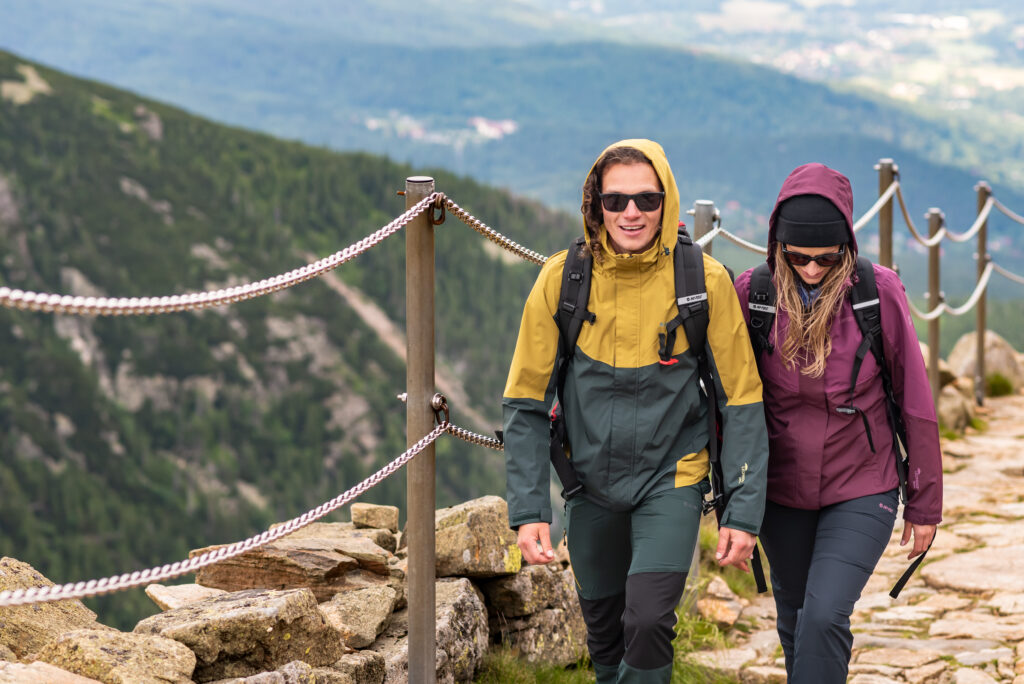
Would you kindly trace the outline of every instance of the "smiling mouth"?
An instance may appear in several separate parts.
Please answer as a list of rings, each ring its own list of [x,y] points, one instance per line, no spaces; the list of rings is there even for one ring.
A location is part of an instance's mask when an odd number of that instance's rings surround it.
[[[619,229],[625,232],[639,232],[641,231],[646,227],[641,225],[639,226],[621,226],[620,224]]]

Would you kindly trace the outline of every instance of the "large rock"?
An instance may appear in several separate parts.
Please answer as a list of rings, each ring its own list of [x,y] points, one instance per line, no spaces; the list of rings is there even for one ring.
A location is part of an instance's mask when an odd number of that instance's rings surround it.
[[[6,648],[18,660],[29,660],[47,644],[66,632],[78,629],[114,630],[97,622],[96,615],[77,599],[0,608],[0,645]],[[0,590],[14,590],[34,587],[53,586],[52,582],[29,565],[13,558],[3,557],[0,561]]]
[[[358,528],[369,528],[384,529],[397,534],[399,519],[399,509],[394,506],[386,506],[361,503],[352,503],[351,508],[352,523]]]
[[[487,612],[480,591],[465,577],[437,580],[435,597],[436,619],[436,681],[440,684],[471,681],[488,648]],[[407,683],[409,675],[408,648],[408,611],[402,610],[393,615],[391,623],[371,648],[383,656],[385,663],[384,684]]]
[[[988,329],[985,334],[985,359],[984,363],[986,376],[996,373],[1003,375],[1012,385],[1014,390],[1018,390],[1024,382],[1024,369],[1018,359],[1017,353],[1005,339]],[[976,371],[976,332],[969,332],[960,338],[949,355],[948,363],[952,371],[958,375],[964,375],[974,378]]]
[[[185,605],[227,593],[223,590],[206,587],[195,584],[188,584],[167,586],[158,584],[150,584],[145,589],[146,595],[162,610],[169,610],[181,607]]]
[[[703,596],[696,601],[699,614],[706,620],[722,627],[731,627],[739,618],[743,611],[743,607],[738,597],[729,587],[725,580],[719,576],[715,576],[708,585]]]
[[[948,589],[970,593],[976,593],[996,591],[1010,593],[1024,593],[1024,574],[1020,570],[1024,562],[1024,545],[989,547],[948,556],[921,567],[921,575],[929,585],[938,589]]]
[[[155,634],[181,642],[196,654],[198,661],[194,676],[196,681],[202,682],[231,677],[245,677],[275,669],[293,660],[301,660],[313,666],[322,666],[335,662],[342,654],[342,643],[339,633],[329,625],[318,609],[315,597],[308,589],[284,590],[248,590],[211,598],[147,618],[136,626],[135,633]]]
[[[329,624],[339,632],[346,645],[352,648],[363,648],[370,645],[383,630],[396,607],[399,596],[396,590],[387,586],[379,586],[337,594],[329,601],[321,604],[320,609]]]
[[[321,684],[321,679],[327,680],[325,684],[333,684],[326,675],[340,675],[354,684],[382,684],[385,676],[385,659],[381,654],[371,650],[364,650],[346,654],[333,664],[325,668],[318,668],[314,671],[318,674],[317,684]]]
[[[259,548],[203,568],[197,572],[197,584],[225,590],[310,588],[319,601],[326,601],[339,592],[376,584],[387,584],[390,576],[389,563],[394,557],[392,553],[376,544],[368,535],[356,533],[352,526],[317,524]],[[212,546],[190,552],[190,558],[221,547]]]
[[[482,583],[481,587],[488,599],[492,642],[505,644],[528,662],[566,666],[577,662],[586,653],[586,630],[576,593],[571,569],[563,569],[559,562],[545,565],[526,566],[516,575],[490,580]]]
[[[100,684],[98,680],[81,676],[42,662],[37,661],[30,664],[6,663],[0,662],[0,684]]]
[[[436,573],[437,577],[460,576],[483,578],[514,574],[520,570],[522,559],[515,533],[509,529],[506,501],[496,496],[486,496],[452,507],[438,510],[435,515],[436,537]]]
[[[130,634],[107,630],[74,630],[63,635],[39,651],[38,659],[67,671],[108,684],[190,684],[197,659],[191,650],[175,640],[154,635]]]
[[[544,565],[525,565],[517,574],[480,582],[479,586],[487,598],[487,603],[492,616],[501,619],[530,615],[549,608],[563,608],[571,604],[578,604],[571,570],[564,570],[558,562]]]
[[[550,664],[564,667],[579,662],[586,654],[586,627],[579,606],[575,608],[556,608],[546,609],[522,618],[512,618],[500,623],[495,627],[500,636],[499,641],[509,648],[520,658],[532,663]]]
[[[944,386],[939,393],[937,411],[939,423],[946,429],[961,433],[969,425],[974,415],[974,401],[965,397],[955,386],[955,383]]]

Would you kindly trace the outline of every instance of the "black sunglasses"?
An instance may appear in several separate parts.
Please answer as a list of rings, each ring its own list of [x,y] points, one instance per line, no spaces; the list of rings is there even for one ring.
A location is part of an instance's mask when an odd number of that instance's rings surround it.
[[[649,191],[634,194],[614,193],[603,193],[599,195],[604,209],[611,212],[623,212],[627,207],[630,200],[634,201],[638,210],[645,212],[657,210],[661,205],[665,193],[661,191]]]
[[[805,266],[813,261],[820,266],[825,267],[831,267],[841,263],[846,248],[841,247],[839,252],[829,253],[816,256],[811,256],[800,252],[790,251],[784,247],[782,251],[788,263],[795,266]]]

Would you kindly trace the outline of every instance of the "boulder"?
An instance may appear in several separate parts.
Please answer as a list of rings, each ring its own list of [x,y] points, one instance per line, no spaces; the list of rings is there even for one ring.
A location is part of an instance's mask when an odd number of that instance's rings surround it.
[[[339,632],[346,646],[353,648],[363,648],[370,645],[383,630],[396,607],[399,596],[396,590],[387,586],[378,586],[336,594],[331,600],[320,605],[320,609],[329,624]]]
[[[526,616],[550,608],[564,608],[571,604],[578,604],[571,570],[563,570],[560,564],[555,562],[545,565],[525,565],[517,574],[479,582],[479,586],[486,597],[491,616],[501,619]]]
[[[144,619],[134,628],[137,634],[155,634],[181,642],[190,648],[198,659],[193,679],[203,682],[232,677],[245,677],[275,669],[293,660],[301,660],[313,666],[324,666],[334,662],[343,654],[340,634],[326,622],[311,591],[307,589],[283,590],[247,590],[209,598]]]
[[[939,422],[945,429],[961,433],[969,424],[974,416],[974,401],[964,396],[952,383],[943,387],[939,394],[937,410]]]
[[[232,678],[219,680],[212,684],[356,684],[351,680],[346,678],[338,672],[336,680],[318,675],[316,670],[302,661],[293,661],[274,671],[260,673],[249,677],[241,678]]]
[[[226,593],[224,590],[205,587],[195,584],[189,584],[166,586],[152,583],[145,588],[145,593],[162,610],[170,610],[208,598]]]
[[[478,589],[465,577],[437,580],[435,597],[436,617],[436,681],[440,684],[471,681],[488,648],[487,612]],[[408,682],[408,611],[402,610],[393,615],[391,622],[371,648],[382,655],[385,663],[384,684],[395,684]]]
[[[98,680],[81,676],[42,662],[37,661],[30,664],[6,663],[0,661],[0,684],[38,684],[44,682],[48,684],[100,684]]]
[[[73,673],[109,684],[191,684],[197,658],[191,650],[177,641],[159,636],[143,634],[123,633],[111,630],[74,630],[64,634],[41,650],[37,656],[39,660]]]
[[[586,631],[574,585],[574,579],[571,569],[563,569],[559,562],[544,565],[526,566],[516,575],[494,579],[480,584],[488,600],[492,642],[505,644],[516,652],[518,656],[530,662],[566,666],[577,662],[586,651]]]
[[[352,523],[358,528],[365,528],[384,529],[397,534],[399,519],[399,507],[368,504],[364,503],[352,503],[351,508]]]
[[[731,627],[739,618],[743,611],[743,607],[738,597],[729,587],[725,580],[719,576],[715,576],[708,585],[703,596],[697,600],[697,608],[699,613],[705,620],[715,623],[721,627]]]
[[[114,630],[97,622],[96,615],[78,599],[0,608],[0,644],[6,652],[13,655],[12,660],[32,660],[34,655],[47,644],[67,632],[78,629]],[[29,565],[13,558],[3,557],[0,561],[0,590],[12,590],[46,586],[54,586],[52,582]]]
[[[484,578],[514,574],[520,570],[522,559],[517,543],[517,534],[510,529],[505,501],[498,496],[485,496],[453,507],[437,510],[435,517],[436,541],[436,573],[437,577],[462,576],[476,578]]]
[[[546,609],[522,618],[513,618],[499,622],[497,639],[508,647],[520,658],[532,663],[541,663],[565,667],[579,662],[586,654],[586,628],[579,606],[575,608],[556,608]]]
[[[225,590],[309,588],[319,601],[326,601],[338,592],[375,584],[387,584],[390,576],[389,562],[394,557],[389,551],[379,546],[366,535],[356,533],[353,527],[341,528],[322,524],[311,530],[305,529],[259,548],[200,569],[197,573],[197,584]],[[190,558],[221,547],[211,546],[190,552]]]
[[[315,671],[318,677],[317,684],[336,684],[327,675],[334,676],[339,675],[344,678],[337,683],[342,684],[347,681],[356,684],[382,684],[385,676],[385,660],[381,654],[371,650],[363,650],[343,655],[338,661],[325,668],[317,668]]]
[[[985,359],[984,363],[986,376],[997,372],[1009,380],[1014,390],[1019,390],[1024,382],[1024,368],[1018,359],[1017,353],[1005,339],[988,329],[985,333]],[[955,374],[974,378],[976,373],[976,332],[969,332],[960,338],[949,355],[948,364]]]
[[[16,661],[17,657],[11,649],[1,643],[0,644],[0,662],[5,661]]]

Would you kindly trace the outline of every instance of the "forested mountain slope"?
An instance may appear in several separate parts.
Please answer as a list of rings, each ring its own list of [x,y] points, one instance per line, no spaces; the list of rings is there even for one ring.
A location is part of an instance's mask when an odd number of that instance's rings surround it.
[[[135,317],[80,317],[0,309],[0,553],[17,556],[60,583],[182,559],[191,548],[245,537],[335,496],[404,450],[404,363],[323,278],[260,299],[193,313]],[[405,209],[397,192],[414,169],[366,154],[341,154],[218,125],[122,91],[66,76],[0,52],[0,286],[87,296],[149,296],[201,291],[267,278],[331,254],[383,226]],[[437,231],[437,333],[441,370],[465,378],[472,408],[486,416],[488,425],[467,424],[463,406],[452,405],[453,419],[481,431],[499,425],[501,391],[524,297],[536,275],[536,266],[497,256],[478,235],[451,216]],[[528,228],[534,248],[551,250],[577,228],[575,219],[437,170],[437,185],[478,217],[525,242]],[[327,276],[363,294],[401,328],[404,317],[404,233]],[[439,505],[504,490],[501,455],[443,437],[438,443]],[[150,603],[140,592],[129,592],[100,607],[114,621],[136,618]],[[401,474],[370,492],[364,500],[402,505],[406,482]]]

